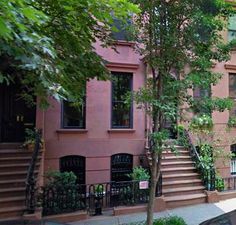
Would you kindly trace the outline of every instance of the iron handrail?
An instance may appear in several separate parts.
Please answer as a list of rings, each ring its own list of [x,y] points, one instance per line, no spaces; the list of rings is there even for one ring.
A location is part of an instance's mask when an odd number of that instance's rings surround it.
[[[41,139],[41,130],[37,130],[35,133],[35,142],[34,149],[30,164],[27,172],[26,185],[26,199],[25,203],[26,207],[26,211],[29,213],[33,213],[35,212],[36,204],[36,194],[35,196],[36,188],[36,181],[35,172],[36,164],[37,162],[40,149]]]

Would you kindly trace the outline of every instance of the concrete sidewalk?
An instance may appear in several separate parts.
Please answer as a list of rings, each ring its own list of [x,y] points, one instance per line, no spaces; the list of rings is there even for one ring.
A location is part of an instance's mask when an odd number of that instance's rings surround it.
[[[176,215],[182,217],[188,225],[197,225],[204,221],[220,215],[231,211],[236,209],[236,198],[227,200],[212,204],[202,204],[191,206],[178,208],[170,210],[165,211],[160,213],[155,213],[155,218],[159,218],[164,217]],[[128,223],[135,222],[145,221],[146,217],[146,213],[140,213],[136,214],[132,214],[120,216],[99,216],[83,221],[69,223],[67,224],[74,225],[120,225]]]

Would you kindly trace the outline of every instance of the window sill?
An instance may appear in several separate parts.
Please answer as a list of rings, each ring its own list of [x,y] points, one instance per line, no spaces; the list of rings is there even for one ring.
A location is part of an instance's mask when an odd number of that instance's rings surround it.
[[[86,129],[59,129],[55,131],[60,134],[71,134],[82,133],[86,133],[89,131]]]
[[[111,133],[133,133],[137,130],[133,129],[110,129],[106,132]]]

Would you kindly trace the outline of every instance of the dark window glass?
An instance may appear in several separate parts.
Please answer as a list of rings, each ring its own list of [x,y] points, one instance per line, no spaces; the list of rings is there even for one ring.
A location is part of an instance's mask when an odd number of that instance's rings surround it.
[[[199,114],[199,115],[203,114],[207,114],[207,115],[211,116],[211,111],[206,104],[204,104],[205,99],[210,97],[211,95],[211,89],[210,87],[208,88],[195,87],[193,90],[193,97],[195,101],[194,103],[194,107],[193,109],[195,114]]]
[[[235,16],[231,16],[229,19],[228,30],[228,41],[230,41],[234,39],[236,39],[236,15],[233,15]]]
[[[132,91],[132,74],[128,73],[112,73],[112,128],[132,128],[132,104],[126,104],[125,102],[127,94]]]
[[[128,28],[131,24],[131,21],[127,21],[127,23],[125,26],[123,22],[118,19],[114,19],[114,23],[113,25],[117,30],[112,32],[112,38],[116,40],[131,41],[131,36],[130,32]]]
[[[85,157],[81,156],[73,155],[69,155],[71,156],[65,156],[60,158],[60,172],[73,172],[77,177],[77,183],[80,184],[85,184]]]
[[[230,111],[230,116],[236,116],[236,74],[231,74],[233,73],[229,74],[229,96],[234,102],[234,106]]]
[[[132,179],[128,176],[127,175],[131,173],[132,173],[133,165],[133,156],[129,154],[118,154],[111,156],[111,181],[117,181],[115,182],[124,181],[128,181]]]
[[[67,101],[63,101],[63,111],[62,109],[63,115],[63,128],[79,128],[84,129],[85,127],[85,103],[84,103],[79,106],[75,106],[71,103]]]

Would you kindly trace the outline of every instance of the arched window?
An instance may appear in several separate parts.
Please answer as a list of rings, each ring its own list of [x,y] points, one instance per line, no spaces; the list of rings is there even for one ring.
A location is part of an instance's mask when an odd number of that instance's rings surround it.
[[[77,183],[80,184],[85,184],[85,157],[81,156],[73,155],[68,155],[70,156],[65,156],[60,158],[60,171],[63,172],[70,172],[72,171],[77,177]]]
[[[236,174],[236,144],[234,144],[230,146],[232,155],[231,162],[231,174],[234,175]]]
[[[133,168],[133,157],[131,154],[127,154],[124,153],[120,154],[116,154],[111,156],[111,181],[117,181],[115,182],[123,181],[127,181],[131,179],[127,176],[127,175],[131,173]]]

